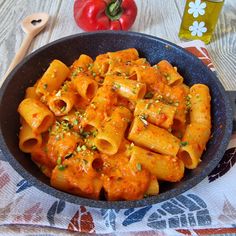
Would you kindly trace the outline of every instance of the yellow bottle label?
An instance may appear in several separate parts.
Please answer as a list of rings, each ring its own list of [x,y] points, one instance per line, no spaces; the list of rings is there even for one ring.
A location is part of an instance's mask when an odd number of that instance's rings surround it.
[[[224,3],[224,0],[187,0],[186,3],[184,12],[180,29],[179,33],[179,37],[183,39],[199,39],[205,42],[205,43],[209,43],[210,41],[216,25],[220,12]]]

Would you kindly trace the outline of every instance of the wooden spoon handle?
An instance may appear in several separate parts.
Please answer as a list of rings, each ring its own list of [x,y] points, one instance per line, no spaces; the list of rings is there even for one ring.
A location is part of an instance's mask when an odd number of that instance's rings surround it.
[[[21,46],[13,59],[7,71],[3,77],[0,82],[0,88],[1,86],[5,80],[8,75],[14,68],[24,57],[27,52],[28,49],[30,45],[32,40],[34,37],[35,36],[31,34],[27,34],[22,43]]]

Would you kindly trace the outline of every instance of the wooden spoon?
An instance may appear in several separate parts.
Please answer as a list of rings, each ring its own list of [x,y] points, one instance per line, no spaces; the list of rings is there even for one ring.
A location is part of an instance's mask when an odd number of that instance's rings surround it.
[[[21,21],[21,26],[23,30],[26,34],[26,36],[23,41],[20,48],[19,49],[11,63],[8,69],[3,78],[0,82],[0,87],[8,75],[13,69],[24,57],[30,45],[32,40],[46,25],[49,19],[49,15],[46,13],[35,13],[31,15],[30,15],[23,19],[22,23]]]

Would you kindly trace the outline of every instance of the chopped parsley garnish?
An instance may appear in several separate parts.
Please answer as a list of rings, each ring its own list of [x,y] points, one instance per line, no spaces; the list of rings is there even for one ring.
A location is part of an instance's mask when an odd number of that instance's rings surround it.
[[[94,137],[96,137],[98,133],[98,132],[99,131],[96,130],[92,131],[93,138]]]
[[[137,87],[135,87],[132,89],[132,93],[135,94],[136,94],[137,90]]]
[[[79,122],[76,118],[73,122],[74,125],[78,125],[79,123]]]
[[[63,91],[67,91],[68,89],[68,85],[66,84],[64,84],[62,88]]]
[[[113,90],[116,90],[121,88],[121,85],[116,83],[117,82],[113,82],[112,87]]]
[[[176,106],[179,106],[179,102],[176,102],[172,105]]]
[[[93,63],[89,63],[88,68],[89,71],[91,71],[93,67]]]
[[[80,134],[83,138],[88,138],[91,134],[91,132],[87,131],[81,131]]]
[[[186,101],[186,106],[189,111],[191,108],[191,97],[193,97],[189,94],[188,96],[187,94]]]
[[[158,69],[159,69],[159,66],[158,65],[154,65],[153,68]]]
[[[43,87],[46,91],[46,88],[47,90],[48,84],[44,84]]]
[[[145,109],[149,109],[152,103],[148,102],[150,103],[148,103],[145,105]]]
[[[136,166],[137,170],[140,171],[142,170],[142,165],[139,163],[137,163]]]
[[[77,146],[76,151],[79,152],[81,151],[81,146],[79,146],[81,145]]]
[[[78,67],[72,74],[72,77],[74,77],[78,75],[78,73],[83,71],[83,68],[82,67]]]
[[[149,115],[142,113],[144,114],[140,114],[139,117],[141,121],[142,121],[145,126],[149,125],[148,124],[147,120],[148,116]]]
[[[167,81],[168,81],[172,78],[169,76],[170,75],[166,76]]]
[[[145,99],[149,99],[153,97],[155,95],[151,92],[147,92],[144,97]]]
[[[78,72],[76,71],[75,70],[72,74],[72,78],[73,77],[77,76]]]
[[[62,158],[60,157],[58,157],[57,161],[57,165],[61,165],[62,161]]]
[[[65,169],[67,166],[60,164],[59,166],[58,164],[58,169],[62,171],[65,170]]]
[[[66,132],[70,130],[70,129],[74,127],[69,123],[65,121],[62,121],[61,124],[62,131]]]
[[[92,145],[91,148],[91,150],[95,150],[93,151],[97,150],[97,147],[94,145]]]
[[[76,117],[81,118],[84,116],[84,111],[82,110],[80,111],[76,111],[75,113]]]
[[[186,142],[180,142],[180,146],[183,147],[189,144],[187,143],[189,142],[184,141]]]
[[[84,151],[87,149],[86,145],[81,145],[83,146],[78,145],[80,146],[77,146],[77,150],[76,148],[77,152]]]
[[[133,142],[129,145],[128,150],[132,150],[133,146],[134,148],[134,143]]]

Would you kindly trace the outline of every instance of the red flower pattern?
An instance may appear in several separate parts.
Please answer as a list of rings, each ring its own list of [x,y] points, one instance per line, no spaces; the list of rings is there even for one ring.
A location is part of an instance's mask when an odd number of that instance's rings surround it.
[[[68,230],[75,231],[77,231],[85,233],[94,233],[95,231],[95,227],[93,219],[91,213],[87,211],[87,210],[84,206],[80,206],[80,210],[78,210],[72,218],[68,226]]]

